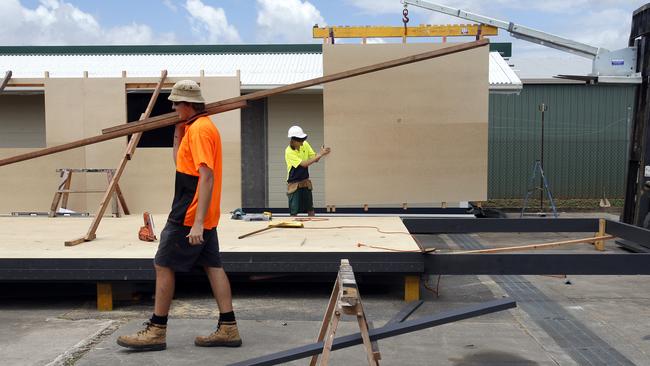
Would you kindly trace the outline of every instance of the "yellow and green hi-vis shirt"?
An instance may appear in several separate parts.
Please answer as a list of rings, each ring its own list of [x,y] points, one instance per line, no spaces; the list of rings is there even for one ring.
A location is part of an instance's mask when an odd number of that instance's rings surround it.
[[[305,160],[308,160],[316,156],[315,152],[307,141],[304,141],[299,150],[295,150],[288,146],[285,150],[285,159],[287,166],[287,182],[289,183],[298,182],[309,178],[308,168],[300,166],[300,163]]]

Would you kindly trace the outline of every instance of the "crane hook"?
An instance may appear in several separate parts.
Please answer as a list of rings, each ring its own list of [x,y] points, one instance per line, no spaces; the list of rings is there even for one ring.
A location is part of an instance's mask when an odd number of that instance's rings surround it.
[[[402,14],[403,14],[403,18],[402,20],[404,24],[404,36],[408,35],[407,34],[407,23],[409,22],[409,18],[408,16],[409,12],[407,8],[407,4],[404,4],[404,8]]]

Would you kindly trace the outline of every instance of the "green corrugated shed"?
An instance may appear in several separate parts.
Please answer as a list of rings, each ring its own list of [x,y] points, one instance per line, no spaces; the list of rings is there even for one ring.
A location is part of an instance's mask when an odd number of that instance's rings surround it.
[[[600,198],[604,193],[607,198],[623,197],[627,149],[634,101],[635,86],[628,85],[540,84],[525,84],[520,95],[490,94],[488,195],[489,199],[512,198],[522,198],[525,193],[535,160],[540,159],[541,141],[541,113],[537,107],[543,102],[549,109],[545,112],[544,135],[544,169],[554,196],[560,198]]]

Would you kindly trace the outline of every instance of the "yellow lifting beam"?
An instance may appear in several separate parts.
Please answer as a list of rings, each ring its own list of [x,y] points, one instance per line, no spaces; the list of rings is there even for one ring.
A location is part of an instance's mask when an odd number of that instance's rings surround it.
[[[481,24],[451,24],[447,25],[423,25],[406,27],[406,35],[404,26],[339,26],[323,27],[313,26],[313,38],[328,38],[332,36],[335,38],[380,38],[403,37],[434,37],[476,36],[493,36],[498,35],[498,28],[492,26]]]

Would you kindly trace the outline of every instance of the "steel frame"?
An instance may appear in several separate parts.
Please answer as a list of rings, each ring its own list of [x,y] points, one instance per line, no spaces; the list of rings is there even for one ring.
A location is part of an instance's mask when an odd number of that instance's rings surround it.
[[[370,253],[354,252],[342,252],[326,253],[320,252],[306,253],[242,252],[238,253],[224,252],[221,257],[226,270],[233,274],[243,273],[272,274],[288,273],[299,274],[335,274],[338,270],[341,259],[349,259],[358,274],[422,274],[425,268],[421,253],[374,252]],[[0,260],[0,281],[38,281],[42,280],[55,281],[150,281],[156,279],[151,259],[126,259],[122,258],[100,259],[80,259],[6,258]]]
[[[475,208],[471,206],[467,208],[453,207],[410,207],[405,208],[395,207],[368,207],[365,209],[362,207],[336,207],[335,211],[330,211],[328,208],[318,207],[314,209],[315,213],[320,214],[353,214],[357,215],[372,214],[399,215],[407,215],[411,214],[422,215],[451,215],[474,214]],[[242,210],[247,213],[261,213],[267,211],[277,214],[289,214],[289,209],[285,207],[271,208],[243,207]]]
[[[437,254],[424,256],[425,273],[430,274],[463,275],[474,274],[506,275],[519,274],[539,275],[550,274],[595,275],[629,275],[650,274],[650,230],[627,224],[606,219],[605,232],[621,239],[618,244],[642,253],[605,254],[601,253],[586,254],[566,253],[538,253],[452,254]],[[409,232],[415,235],[439,234],[446,233],[452,234],[482,232],[597,232],[599,228],[599,219],[579,218],[557,219],[548,218],[510,219],[470,219],[448,218],[433,219],[421,218],[404,218],[403,221]]]
[[[442,254],[425,256],[425,274],[454,275],[556,275],[560,274],[571,275],[650,275],[650,254],[646,253],[608,254],[603,253],[585,254],[542,253],[538,254],[500,254]]]
[[[650,275],[650,253],[590,253],[586,254],[566,253],[539,253],[531,252],[482,254],[436,253],[360,252],[329,252],[295,253],[259,252],[221,253],[225,269],[230,273],[263,274],[332,274],[337,272],[341,259],[348,258],[358,274],[372,275],[385,274],[411,275],[416,274],[472,275],[483,274],[511,274],[636,275]],[[84,259],[0,258],[0,281],[152,281],[155,277],[151,259]],[[518,219],[414,218],[402,218],[405,225],[413,235],[472,233],[477,232],[589,232],[594,233],[598,231],[598,219],[540,219],[536,218]],[[606,233],[613,235],[635,247],[639,251],[650,251],[650,231],[633,225],[606,220]]]
[[[582,218],[561,218],[557,219],[553,218],[483,218],[479,219],[447,218],[403,218],[403,223],[411,234],[441,234],[446,233],[450,234],[463,233],[488,232],[598,232],[598,219]]]

